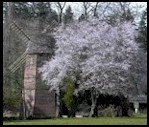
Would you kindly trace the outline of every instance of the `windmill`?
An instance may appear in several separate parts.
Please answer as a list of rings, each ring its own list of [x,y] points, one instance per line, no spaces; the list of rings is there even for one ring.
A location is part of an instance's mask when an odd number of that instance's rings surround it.
[[[54,26],[58,24],[55,20],[51,23],[52,24],[47,26],[44,30],[40,32],[34,31],[31,32],[36,33],[32,39],[28,34],[26,34],[20,26],[14,21],[10,24],[10,26],[11,30],[15,32],[19,39],[25,43],[26,43],[27,47],[25,52],[12,63],[9,67],[10,73],[14,73],[25,63],[24,79],[24,83],[23,85],[24,87],[22,91],[22,94],[24,102],[24,115],[25,117],[36,116],[43,116],[41,115],[48,116],[55,116],[55,94],[56,93],[52,92],[49,94],[48,88],[43,88],[37,87],[42,84],[44,84],[43,83],[40,78],[40,74],[38,74],[38,67],[42,66],[44,60],[47,60],[50,55],[51,57],[52,51],[53,53],[52,49],[51,44],[54,43],[54,39],[51,36],[48,38],[49,42],[46,39],[46,31],[52,29],[53,27]],[[38,30],[39,23],[38,25],[38,22],[36,26]]]

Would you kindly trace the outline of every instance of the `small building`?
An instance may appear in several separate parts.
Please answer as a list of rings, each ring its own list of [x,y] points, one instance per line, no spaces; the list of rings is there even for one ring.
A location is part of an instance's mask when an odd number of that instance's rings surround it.
[[[147,110],[147,96],[145,95],[140,95],[136,96],[132,96],[130,97],[129,95],[129,99],[130,105],[131,103],[135,111],[135,113],[137,113],[142,112],[140,113],[145,112],[146,114]]]

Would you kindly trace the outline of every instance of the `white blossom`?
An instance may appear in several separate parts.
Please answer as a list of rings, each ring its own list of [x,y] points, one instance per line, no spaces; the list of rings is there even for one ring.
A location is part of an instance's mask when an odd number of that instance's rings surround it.
[[[94,88],[100,92],[106,92],[108,91],[115,92],[117,89],[120,90],[125,87],[127,89],[130,84],[125,82],[127,82],[127,78],[119,73],[124,72],[128,71],[132,61],[133,55],[137,53],[138,45],[136,44],[134,36],[136,27],[129,22],[125,22],[117,25],[118,26],[112,26],[104,22],[99,21],[93,18],[87,21],[77,22],[73,24],[69,25],[65,28],[63,25],[59,27],[57,31],[53,34],[56,40],[56,45],[57,49],[55,52],[55,56],[53,56],[51,60],[45,63],[39,70],[42,74],[42,79],[46,81],[48,86],[49,84],[52,90],[59,86],[63,85],[62,80],[69,75],[76,77],[79,71],[80,75],[80,81],[78,81],[80,84],[77,90],[78,92],[84,90],[91,89],[89,88]]]

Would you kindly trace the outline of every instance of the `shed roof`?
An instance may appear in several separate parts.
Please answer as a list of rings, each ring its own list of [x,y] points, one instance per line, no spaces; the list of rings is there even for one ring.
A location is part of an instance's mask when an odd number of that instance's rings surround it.
[[[129,100],[130,102],[137,101],[145,103],[147,103],[147,96],[145,95],[139,95],[137,96],[129,97]]]

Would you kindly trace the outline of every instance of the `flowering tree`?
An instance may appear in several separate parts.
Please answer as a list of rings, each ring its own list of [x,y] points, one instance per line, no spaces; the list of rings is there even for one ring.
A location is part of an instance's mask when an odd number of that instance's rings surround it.
[[[128,89],[134,87],[129,83],[127,73],[133,59],[133,57],[137,52],[138,46],[135,42],[135,38],[134,36],[136,32],[135,30],[135,26],[128,22],[124,22],[115,26],[111,26],[104,22],[99,22],[98,19],[88,19],[88,20],[71,24],[66,27],[65,28],[62,24],[54,34],[56,40],[56,44],[57,50],[56,48],[55,54],[50,61],[46,62],[39,70],[42,74],[42,79],[46,81],[47,85],[51,85],[51,89],[59,90],[63,84],[63,79],[68,76],[72,78],[76,82],[79,84],[78,88],[76,89],[76,93],[80,92],[87,90],[91,90],[92,107],[91,105],[90,117],[93,115],[95,106],[99,93],[104,93],[115,94],[121,91],[124,95],[128,95],[127,94]]]

